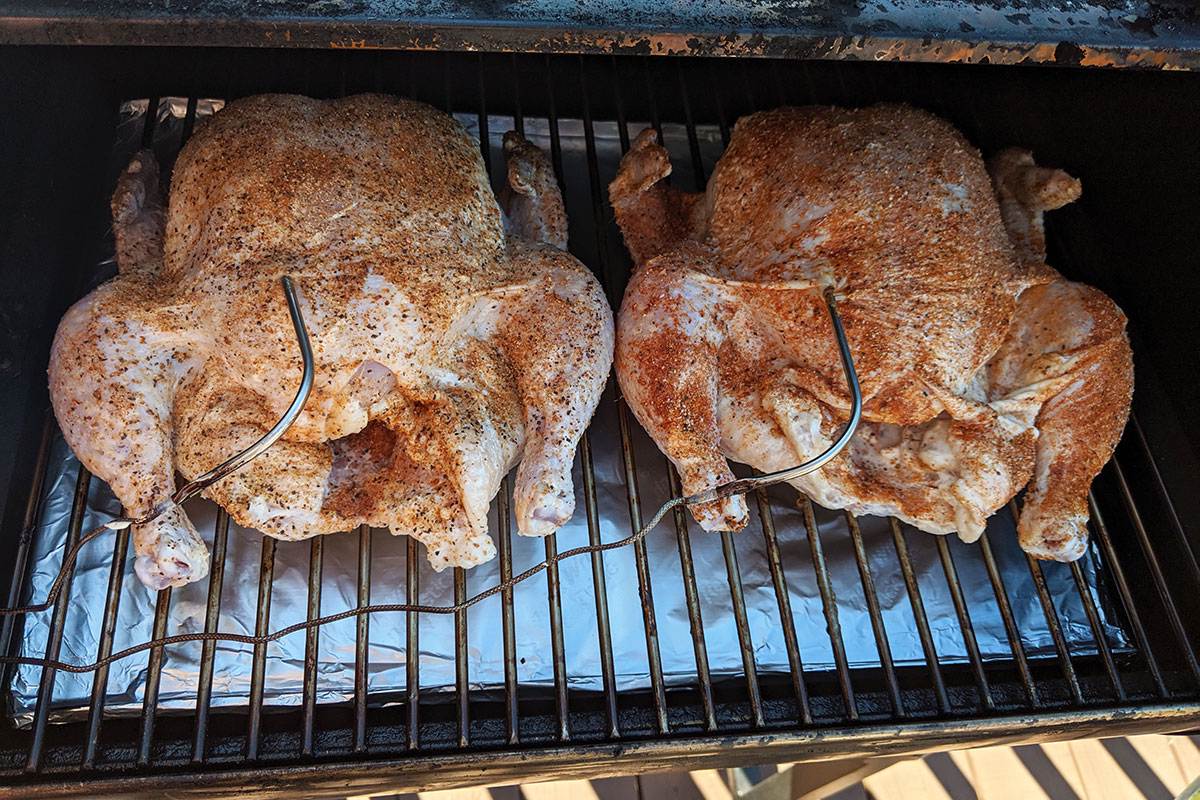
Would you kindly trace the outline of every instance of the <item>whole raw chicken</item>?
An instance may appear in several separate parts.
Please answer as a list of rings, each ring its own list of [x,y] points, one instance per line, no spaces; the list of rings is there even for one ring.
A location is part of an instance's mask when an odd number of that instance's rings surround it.
[[[1029,485],[1018,528],[1022,548],[1038,557],[1068,560],[1081,556],[1086,539],[1087,489],[1121,437],[1132,390],[1132,363],[1121,311],[1096,289],[1065,281],[1046,265],[1041,213],[1077,198],[1079,183],[1062,172],[1038,168],[1028,153],[1006,151],[992,165],[995,186],[977,151],[946,121],[907,106],[884,105],[866,109],[786,108],[742,118],[703,193],[685,193],[665,182],[671,163],[651,130],[638,137],[610,188],[615,214],[637,266],[619,315],[616,367],[622,391],[641,423],[680,470],[684,492],[693,494],[733,478],[726,456],[767,472],[788,468],[825,451],[849,416],[850,401],[822,291],[834,287],[864,394],[864,423],[841,456],[793,484],[822,505],[867,514],[894,515],[926,531],[976,539],[991,514]],[[747,523],[746,501],[736,497],[692,508],[698,522],[708,530],[734,530]]]
[[[495,553],[487,528],[488,507],[505,474],[519,461],[514,495],[518,530],[527,535],[549,535],[572,515],[574,504],[571,469],[575,447],[597,404],[612,359],[612,313],[593,275],[565,251],[566,221],[560,193],[545,155],[514,133],[505,137],[509,183],[501,212],[476,143],[451,117],[422,104],[378,95],[328,101],[277,95],[237,100],[197,131],[177,160],[166,218],[158,202],[158,170],[149,152],[134,158],[112,198],[120,274],[74,305],[59,325],[49,369],[53,406],[67,441],[86,467],[110,485],[131,516],[144,516],[173,494],[176,469],[189,480],[250,445],[273,425],[291,401],[303,370],[280,284],[281,275],[294,277],[317,366],[314,387],[298,422],[267,453],[205,491],[240,524],[288,540],[370,524],[421,539],[435,568],[477,565]],[[181,508],[133,529],[138,576],[154,589],[183,584],[207,574],[207,550]]]

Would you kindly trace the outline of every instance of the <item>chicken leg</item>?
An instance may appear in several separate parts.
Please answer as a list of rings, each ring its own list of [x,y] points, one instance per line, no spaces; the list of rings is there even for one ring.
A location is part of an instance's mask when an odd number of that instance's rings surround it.
[[[195,367],[194,346],[183,314],[163,303],[155,282],[161,261],[163,213],[159,203],[158,170],[151,153],[138,153],[119,180],[112,206],[121,282],[106,284],[73,305],[61,321],[52,346],[49,371],[52,405],[65,435],[85,469],[107,481],[129,516],[143,518],[167,502],[175,490],[172,412],[178,380]],[[204,578],[208,570],[207,548],[182,510],[174,506],[147,524],[133,526],[136,572],[146,585],[156,590]]]
[[[522,282],[500,296],[496,314],[500,345],[513,369],[523,409],[525,444],[513,494],[519,534],[543,536],[552,532],[572,516],[575,502],[571,472],[575,449],[586,428],[594,402],[604,389],[612,362],[614,332],[610,307],[596,278],[565,250],[569,233],[565,207],[552,165],[547,155],[514,130],[504,135],[508,185],[499,195],[511,227],[506,249]]]
[[[1027,151],[1005,150],[988,162],[1005,224],[1024,268],[1050,273],[1053,281],[1027,289],[1020,297],[1006,341],[987,366],[989,404],[1006,415],[1039,430],[1035,465],[1017,527],[1022,549],[1039,558],[1071,562],[1083,554],[1087,539],[1087,493],[1094,478],[1111,457],[1128,419],[1134,379],[1132,353],[1125,330],[1126,318],[1113,301],[1097,289],[1066,280],[1046,264],[1043,212],[1059,208],[1079,196],[1079,182],[1062,171],[1038,167]]]

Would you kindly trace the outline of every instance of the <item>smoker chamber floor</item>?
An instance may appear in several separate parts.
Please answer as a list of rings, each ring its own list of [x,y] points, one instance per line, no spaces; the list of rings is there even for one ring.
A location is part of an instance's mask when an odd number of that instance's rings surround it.
[[[0,770],[23,780],[138,775],[153,781],[180,779],[201,764],[250,783],[276,779],[236,772],[256,766],[333,776],[348,760],[385,760],[415,785],[448,784],[534,770],[547,774],[612,752],[632,767],[721,754],[721,741],[747,749],[725,760],[781,759],[783,751],[817,754],[924,747],[965,737],[1054,736],[1123,718],[1131,725],[1185,727],[1199,716],[1194,596],[1200,572],[1141,426],[1136,415],[1092,495],[1093,551],[1076,565],[1033,562],[1014,547],[1011,515],[1002,511],[977,546],[928,535],[896,523],[816,509],[786,487],[752,498],[753,525],[741,534],[704,534],[683,514],[674,514],[632,551],[581,558],[455,619],[406,614],[344,622],[341,629],[294,635],[288,647],[227,648],[209,643],[154,650],[91,676],[24,667],[6,673],[14,728],[0,738]],[[752,109],[815,101],[853,103],[910,97],[949,116],[984,148],[1030,143],[1028,132],[985,127],[963,82],[930,96],[917,80],[886,82],[816,65],[479,57],[469,70],[458,60],[381,53],[363,70],[340,68],[333,85],[263,86],[335,95],[374,89],[412,96],[452,112],[478,136],[494,182],[503,176],[498,136],[513,126],[551,151],[571,217],[571,250],[600,277],[615,307],[630,269],[605,193],[619,156],[643,125],[655,125],[671,148],[678,185],[703,185],[738,116]],[[383,599],[441,604],[462,599],[560,549],[628,535],[679,483],[611,386],[577,458],[578,510],[571,529],[543,542],[514,537],[505,489],[493,508],[500,557],[492,569],[432,575],[417,544],[366,530],[299,543],[278,543],[237,530],[224,515],[197,504],[215,553],[210,581],[153,597],[133,580],[126,534],[90,546],[68,595],[50,612],[0,630],[7,652],[88,662],[152,635],[183,630],[271,631],[293,620]],[[43,595],[58,547],[117,510],[102,485],[77,468],[49,422],[17,566],[20,579],[9,604]],[[220,106],[208,93],[125,103],[111,173],[139,146],[153,147],[167,168],[199,119]],[[1053,262],[1070,277],[1091,277],[1087,211],[1073,208],[1051,221]],[[84,270],[92,283],[112,269],[104,264]]]

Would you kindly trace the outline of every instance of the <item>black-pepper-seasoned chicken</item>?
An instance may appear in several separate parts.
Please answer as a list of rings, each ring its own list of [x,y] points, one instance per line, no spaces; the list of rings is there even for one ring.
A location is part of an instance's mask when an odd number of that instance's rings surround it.
[[[574,504],[571,469],[575,447],[596,406],[612,360],[612,313],[593,275],[564,250],[567,219],[546,156],[515,134],[505,137],[509,185],[500,211],[476,144],[451,117],[422,104],[380,95],[328,101],[274,95],[237,100],[200,129],[178,157],[166,215],[159,204],[157,167],[148,152],[137,156],[122,177],[113,201],[119,275],[74,305],[59,325],[49,369],[53,405],[66,439],[87,468],[110,484],[129,514],[142,517],[172,495],[177,470],[189,480],[248,446],[272,426],[294,396],[302,365],[278,279],[294,276],[317,365],[314,388],[299,421],[268,453],[206,490],[240,524],[286,540],[371,525],[420,538],[434,567],[471,566],[493,557],[486,512],[505,474],[518,463],[515,497],[518,530],[527,535],[549,535],[572,515]],[[134,529],[137,575],[153,588],[184,584],[207,574],[207,549],[180,508]]]
[[[696,493],[732,478],[726,456],[765,471],[783,470],[818,455],[830,445],[849,414],[849,400],[821,290],[834,286],[864,394],[863,424],[841,456],[793,484],[822,505],[868,514],[895,515],[925,530],[974,540],[990,515],[1029,484],[1018,528],[1022,547],[1036,557],[1072,560],[1084,552],[1089,484],[1111,455],[1128,415],[1133,376],[1123,314],[1101,291],[1066,281],[1046,265],[1041,213],[1078,197],[1079,183],[1060,171],[1038,168],[1029,154],[1007,150],[987,168],[976,150],[947,122],[907,106],[883,105],[866,109],[786,108],[742,118],[703,193],[685,193],[665,182],[671,163],[651,130],[639,136],[609,188],[616,217],[637,266],[619,314],[616,368],[622,391],[638,418],[680,471],[685,493]],[[692,509],[701,525],[710,530],[738,529],[746,523],[746,502],[738,496]]]

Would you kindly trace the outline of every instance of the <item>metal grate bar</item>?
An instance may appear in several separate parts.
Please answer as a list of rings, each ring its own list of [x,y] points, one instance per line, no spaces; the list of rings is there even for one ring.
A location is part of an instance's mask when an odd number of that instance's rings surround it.
[[[41,673],[34,719],[31,746],[25,769],[28,773],[40,770],[46,730],[57,671],[50,667],[44,667]],[[49,628],[45,659],[57,659],[60,651],[67,612],[69,607],[70,591],[74,576],[74,569],[68,572],[61,592],[55,604]],[[67,539],[64,546],[64,552],[74,546],[79,539],[92,474],[80,465],[77,478]]]
[[[856,517],[848,512],[843,512],[847,523],[866,602],[891,704],[897,715],[902,717],[906,715],[889,643],[876,590],[860,528]]]
[[[419,745],[419,705],[420,693],[419,656],[419,614],[412,612],[406,612],[405,658],[406,678],[406,744],[409,749],[417,749]],[[420,600],[419,580],[420,576],[418,544],[411,535],[406,541],[406,603],[412,605],[418,604]]]
[[[782,564],[773,516],[765,490],[759,489],[755,494],[765,541],[769,566],[780,615],[780,621],[789,663],[792,686],[800,713],[800,721],[807,726],[812,723],[812,715],[806,686],[804,680],[802,663],[798,645],[786,576]]]
[[[732,532],[722,531],[720,535],[736,626],[740,647],[749,700],[751,708],[752,722],[755,727],[762,727],[764,723],[761,695],[754,658],[754,648],[747,615],[740,572]]]
[[[1189,668],[1195,678],[1200,681],[1200,663],[1198,663],[1194,645],[1184,626],[1168,585],[1156,552],[1151,542],[1138,509],[1119,463],[1114,459],[1111,465],[1119,486],[1122,500],[1134,529],[1150,570],[1153,582],[1167,614],[1167,619],[1175,636],[1182,645],[1182,651]]]
[[[807,496],[801,495],[801,504],[813,568],[815,572],[827,625],[827,630],[833,651],[838,680],[847,717],[851,721],[858,720],[858,712],[853,691],[837,609],[837,603],[813,511],[811,500]]]
[[[15,555],[13,573],[8,592],[6,608],[15,608],[21,601],[25,587],[31,546],[34,540],[33,532],[42,506],[42,491],[44,486],[52,432],[54,428],[53,414],[47,413],[43,426],[33,473],[33,482],[25,507],[19,541]],[[6,614],[0,621],[0,651],[12,656],[13,634],[18,617]],[[0,672],[4,685],[8,685],[16,665],[6,665]]]
[[[229,515],[222,509],[218,509],[215,526],[204,631],[209,634],[218,631],[229,524]],[[203,763],[206,758],[206,747],[216,645],[216,641],[207,641],[202,643],[196,706],[196,723],[194,729],[192,762]]]
[[[1059,663],[1070,690],[1073,701],[1078,704],[1084,703],[1081,688],[1068,650],[1055,607],[1046,585],[1040,563],[1026,554],[1025,559],[1034,581],[1037,594],[1053,639]]]
[[[612,645],[603,557],[602,553],[594,552],[590,555],[597,622],[597,631],[609,738],[620,738]],[[588,525],[589,545],[601,544],[599,514],[589,434],[585,432],[579,447],[584,485],[585,507]],[[558,182],[565,197],[567,185],[564,177],[560,131],[550,62],[548,56],[545,60],[547,87],[547,112],[551,149],[551,159]],[[560,712],[560,734],[565,727],[565,712]]]
[[[519,722],[513,589],[507,589],[501,593],[501,610],[502,614],[505,682],[506,734],[507,743],[515,745],[519,742]],[[506,476],[497,499],[498,537],[501,582],[508,581],[512,575],[512,538],[509,505],[509,498],[512,492],[512,479]]]
[[[712,732],[717,729],[708,655],[695,575],[686,512],[678,506],[673,513],[685,593],[685,597],[696,662],[698,686],[704,717],[705,730]],[[673,495],[683,494],[677,471],[668,465],[671,491]]]
[[[616,689],[603,554],[595,551],[590,555],[597,620],[598,645],[600,652],[609,738],[619,738],[619,732]],[[584,485],[585,504],[590,545],[600,544],[600,525],[593,460],[591,454],[589,434],[585,432],[579,447]],[[551,160],[562,194],[566,197],[567,185],[564,177],[560,131],[550,61],[546,58],[547,114],[551,148]],[[560,733],[567,731],[565,655],[561,689],[556,685],[556,692],[561,692],[559,713]],[[556,608],[558,603],[556,582]],[[554,571],[557,578],[557,567]]]
[[[1093,530],[1100,545],[1109,569],[1113,576],[1124,610],[1138,643],[1138,650],[1145,661],[1159,696],[1165,699],[1169,696],[1161,671],[1147,635],[1123,569],[1117,557],[1103,516],[1093,494],[1089,491],[1089,511]]]
[[[469,746],[470,715],[468,645],[467,610],[462,610],[455,615],[455,655],[458,743],[463,748]],[[461,568],[454,568],[454,598],[456,604],[464,602],[467,596],[466,587],[466,572]]]
[[[889,518],[894,546],[907,592],[933,686],[939,710],[944,714],[949,713],[951,706],[939,663],[918,581],[913,570],[907,544],[898,521],[894,518]]]
[[[249,715],[246,746],[247,759],[256,760],[260,744],[266,656],[266,645],[259,644],[254,647],[253,663],[251,677]],[[260,561],[256,624],[256,635],[261,636],[266,634],[270,627],[271,587],[273,577],[276,540],[268,536],[263,536]]]
[[[502,592],[501,603],[504,654],[506,737],[508,743],[514,745],[519,742],[519,723],[513,590],[509,589]],[[498,545],[501,580],[506,581],[512,577],[512,537],[509,504],[513,489],[511,477],[505,476],[497,499]],[[482,54],[477,59],[479,102],[477,114],[480,146],[487,173],[492,174],[491,153],[486,98],[485,73]]]
[[[609,738],[619,738],[617,698],[607,599],[606,584],[602,552],[592,552],[591,560],[601,665],[607,718],[609,724],[608,733]],[[590,545],[600,544],[600,525],[589,436],[585,433],[580,442],[581,456],[583,463],[584,492]]]
[[[1097,649],[1101,656],[1107,675],[1116,695],[1118,700],[1124,701],[1127,697],[1119,676],[1094,602],[1091,593],[1088,589],[1081,569],[1077,561],[1069,564],[1074,582],[1084,607],[1085,612],[1092,630]]]
[[[1033,580],[1040,604],[1054,643],[1059,663],[1070,690],[1073,701],[1077,704],[1083,704],[1081,688],[1066,643],[1057,612],[1047,587],[1040,563],[1027,554],[1024,557]],[[1009,502],[1007,506],[1012,518],[1014,527],[1018,525],[1019,509],[1015,499]]]
[[[1191,540],[1186,534],[1174,503],[1171,498],[1164,482],[1156,460],[1147,440],[1137,415],[1131,413],[1129,430],[1136,434],[1138,443],[1158,488],[1158,499],[1169,516],[1175,533],[1187,555],[1188,566],[1194,581],[1200,584],[1200,564]],[[1114,456],[1114,463],[1118,459]]]
[[[981,553],[1005,628],[1010,647],[1028,700],[1035,707],[1041,705],[1036,686],[1031,673],[1003,579],[995,561],[986,530],[981,536],[977,544]]]
[[[1093,633],[1094,639],[1108,678],[1118,699],[1122,700],[1126,699],[1126,694],[1117,670],[1092,597],[1077,563],[1073,561],[1070,565],[1073,581]],[[1152,458],[1147,450],[1146,454],[1153,467],[1154,475],[1158,478],[1164,504],[1175,522],[1180,536],[1189,555],[1191,551],[1175,516],[1173,506],[1163,487]],[[1079,263],[1068,241],[1060,239],[1056,241],[1057,249],[1064,254],[1068,263]],[[1137,428],[1140,434],[1135,417],[1131,415],[1130,422],[1126,429]],[[1115,469],[1119,469],[1118,458],[1114,452],[1111,460]],[[1196,578],[1200,581],[1200,570],[1196,570]],[[1195,566],[1194,555],[1191,563]]]
[[[692,109],[689,89],[684,74],[682,65],[677,62],[676,68],[685,120],[685,124],[692,164],[694,179],[694,187],[696,191],[704,191],[707,179],[701,155],[696,128],[696,124]]]
[[[118,530],[114,547],[101,630],[101,635],[96,657],[98,661],[107,657],[112,651],[129,540],[129,528]],[[96,671],[93,677],[93,684],[90,698],[84,754],[82,761],[83,768],[89,769],[95,766],[110,666],[106,665]]]
[[[618,288],[612,274],[613,265],[609,256],[604,192],[600,180],[588,87],[586,83],[584,65],[580,60],[580,83],[585,143],[597,247],[604,287],[613,306],[619,305]],[[669,732],[665,693],[649,564],[644,540],[638,540],[634,545],[634,555],[646,642],[647,657],[658,733]],[[641,529],[640,493],[629,425],[627,405],[622,397],[618,407],[619,427],[631,532]]]
[[[544,538],[545,557],[551,562],[547,569],[547,597],[552,647],[556,714],[558,726],[558,737],[562,742],[570,739],[565,651],[563,631],[561,600],[561,587],[557,563],[551,560],[557,555],[557,538],[555,533]],[[516,57],[514,53],[511,57],[513,78],[514,127],[522,136],[525,132],[525,122],[521,104],[520,80],[516,65]]]
[[[989,711],[994,710],[994,702],[984,669],[978,643],[962,591],[961,586],[946,537],[936,536],[937,548],[965,645],[967,649],[982,707]]]
[[[196,117],[198,102],[198,97],[192,96],[188,98],[181,139],[181,146],[186,143],[193,133]]]
[[[547,589],[549,609],[549,621],[552,641],[556,715],[558,727],[558,738],[562,741],[569,741],[570,737],[568,696],[561,602],[561,588],[557,564],[552,564],[547,570]],[[552,534],[544,538],[545,558],[552,559],[557,555],[556,535]]]
[[[727,147],[730,140],[730,129],[724,103],[722,99],[721,92],[715,90],[711,95],[715,106],[716,116],[721,138],[724,146]],[[717,83],[715,72],[715,68],[711,62],[709,68],[710,83],[715,86]]]
[[[142,149],[148,149],[152,148],[158,119],[159,97],[153,96],[148,99],[146,115],[143,125],[141,144]]]
[[[754,639],[750,632],[750,621],[746,617],[746,607],[741,572],[738,568],[738,556],[731,534],[721,530],[721,551],[725,558],[725,570],[730,586],[730,596],[733,603],[733,620],[738,632],[738,643],[742,648],[742,666],[746,684],[746,694],[750,701],[751,721],[758,727],[763,727],[762,693],[758,684],[758,672],[754,659]],[[688,133],[688,149],[691,155],[692,180],[696,192],[702,192],[707,181],[699,140],[696,135],[696,120],[691,111],[691,93],[684,77],[682,65],[676,64],[679,81],[679,95],[682,99],[685,126]],[[692,584],[687,590],[696,591]],[[652,93],[654,84],[649,83]]]
[[[302,693],[303,697],[301,754],[305,756],[312,756],[314,746],[314,732],[319,654],[319,627],[307,629],[305,647],[305,663]],[[310,544],[307,619],[311,620],[320,616],[323,560],[323,536],[314,536]]]
[[[659,733],[668,733],[665,693],[658,642],[657,629],[645,542],[640,539],[634,546],[635,564],[638,576],[639,596],[642,608],[652,692]],[[631,532],[640,529],[642,525],[634,459],[629,431],[628,414],[623,402],[618,410],[630,519]]]
[[[478,66],[477,73],[478,81],[479,103],[477,114],[480,148],[486,171],[489,177],[492,173],[492,168],[488,120],[486,100],[485,73],[483,66],[483,57],[480,53],[477,58]]]
[[[144,697],[140,738],[137,762],[139,766],[147,766],[150,762],[152,745],[157,712],[157,701],[160,684],[163,656],[162,647],[156,647],[150,651],[147,669],[147,681]],[[152,636],[155,640],[165,635],[172,592],[168,587],[157,594]]]
[[[354,728],[353,751],[359,753],[364,752],[366,748],[367,679],[369,667],[369,615],[363,614],[356,617],[354,692]],[[357,601],[359,608],[370,604],[370,587],[372,532],[368,526],[364,525],[358,528]]]
[[[733,608],[735,623],[742,655],[743,668],[754,727],[762,727],[764,723],[761,693],[754,656],[755,649],[746,611],[743,585],[732,535],[728,532],[721,532],[722,545]],[[697,191],[703,191],[706,181],[706,174],[703,164],[690,97],[690,92],[683,74],[681,65],[676,64],[683,107],[686,130],[693,170],[693,188]],[[653,96],[654,82],[649,84]]]

